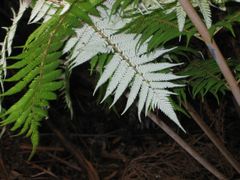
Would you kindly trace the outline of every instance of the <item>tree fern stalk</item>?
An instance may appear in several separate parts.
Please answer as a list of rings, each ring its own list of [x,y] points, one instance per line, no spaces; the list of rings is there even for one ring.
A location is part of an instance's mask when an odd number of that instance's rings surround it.
[[[205,168],[210,172],[216,177],[219,179],[223,180],[227,180],[228,179],[223,173],[218,170],[209,162],[205,159],[196,151],[187,143],[176,133],[166,124],[161,120],[154,114],[150,112],[148,115],[149,118],[154,122],[164,131],[187,152],[196,160]]]
[[[218,149],[221,153],[226,159],[237,171],[239,174],[240,166],[239,162],[234,159],[233,155],[229,152],[217,135],[213,132],[201,117],[195,110],[193,106],[192,108],[192,105],[186,101],[187,102],[182,102],[182,103],[185,108],[191,115],[193,119],[199,126],[213,143]]]
[[[216,61],[221,71],[229,85],[232,92],[239,106],[240,106],[240,90],[238,86],[238,84],[234,77],[225,60],[222,54],[213,38],[211,37],[206,27],[189,1],[190,0],[179,0],[180,3],[191,20],[192,22],[195,26],[202,37],[208,48],[213,57]]]

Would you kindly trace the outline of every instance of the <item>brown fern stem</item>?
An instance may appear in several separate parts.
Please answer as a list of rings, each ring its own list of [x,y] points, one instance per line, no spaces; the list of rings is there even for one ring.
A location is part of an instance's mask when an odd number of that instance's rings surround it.
[[[207,46],[211,54],[216,61],[224,77],[229,85],[232,92],[239,106],[240,106],[240,90],[238,86],[238,84],[233,75],[230,69],[227,64],[225,59],[220,51],[218,46],[214,40],[210,35],[208,31],[208,30],[203,22],[192,5],[189,1],[190,0],[179,0],[179,2],[191,20],[202,37],[203,40]]]
[[[182,102],[183,105],[188,112],[189,112],[193,119],[199,126],[213,143],[218,149],[221,153],[232,166],[239,174],[240,172],[240,164],[236,161],[232,155],[226,148],[222,142],[217,136],[209,127],[195,110],[188,102]]]
[[[149,112],[147,116],[169,136],[178,144],[196,160],[206,169],[219,179],[224,180],[226,180],[227,179],[224,174],[223,174],[218,170],[211,164],[205,159],[196,151],[186,142],[175,132],[166,124],[161,120],[158,116],[151,112]],[[125,93],[126,97],[128,98],[129,94],[130,93]]]
[[[187,143],[176,133],[168,126],[162,121],[154,114],[149,112],[148,117],[155,123],[164,131],[177,143],[186,151],[196,160],[205,168],[215,176],[219,179],[227,179],[224,175],[211,164],[205,159],[196,151]]]

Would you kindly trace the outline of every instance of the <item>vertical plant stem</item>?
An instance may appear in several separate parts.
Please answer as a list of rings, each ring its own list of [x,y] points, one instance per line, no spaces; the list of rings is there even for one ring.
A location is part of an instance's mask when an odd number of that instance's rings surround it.
[[[213,57],[216,61],[230,88],[239,106],[240,106],[240,90],[238,86],[238,84],[233,75],[224,58],[215,41],[211,37],[209,33],[207,28],[193,7],[189,0],[179,0],[180,3],[184,10],[187,14],[195,26],[202,37],[209,50]]]
[[[233,167],[239,174],[240,172],[240,164],[236,161],[232,155],[226,148],[219,138],[216,135],[208,126],[200,116],[195,110],[188,102],[183,102],[185,103],[182,103],[186,110],[189,112],[193,119],[199,126],[213,143],[219,150],[221,153]]]
[[[227,179],[224,175],[211,164],[206,160],[197,152],[188,144],[176,133],[168,126],[162,121],[154,114],[149,112],[148,117],[155,123],[164,131],[176,142],[186,151],[195,159],[210,172],[219,179]]]

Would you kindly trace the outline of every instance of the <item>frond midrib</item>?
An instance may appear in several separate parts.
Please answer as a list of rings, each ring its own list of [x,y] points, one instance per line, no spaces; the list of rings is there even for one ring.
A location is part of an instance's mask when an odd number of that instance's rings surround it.
[[[93,28],[96,33],[104,39],[105,39],[105,40],[108,44],[109,45],[110,45],[115,52],[116,53],[120,55],[121,58],[122,56],[122,60],[124,60],[129,66],[133,68],[136,73],[135,72],[135,77],[137,73],[143,80],[143,82],[147,84],[150,89],[151,89],[153,93],[157,95],[157,98],[158,96],[161,100],[161,97],[159,97],[159,93],[157,93],[155,89],[157,88],[153,88],[151,84],[151,81],[147,80],[144,75],[143,73],[139,72],[138,68],[137,70],[137,65],[133,64],[129,58],[125,55],[123,51],[121,51],[119,47],[111,41],[109,37],[102,32],[104,31],[102,31],[95,26],[93,25],[92,25],[89,27]]]
[[[47,45],[46,49],[44,51],[42,57],[43,55],[42,60],[40,66],[39,77],[38,82],[36,86],[35,88],[34,86],[34,93],[33,97],[31,101],[31,111],[35,104],[35,100],[36,101],[38,97],[37,94],[38,96],[38,90],[40,86],[41,88],[42,82],[42,81],[44,74],[45,61],[46,61],[49,50],[54,39],[54,37],[55,33],[59,30],[58,29],[62,24],[64,20],[65,16],[66,15],[63,15],[60,20],[58,25],[55,28],[50,34],[50,35]]]

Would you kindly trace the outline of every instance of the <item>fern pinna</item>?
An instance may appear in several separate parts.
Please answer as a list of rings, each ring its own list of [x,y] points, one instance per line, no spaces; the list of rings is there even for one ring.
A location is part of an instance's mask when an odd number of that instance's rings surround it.
[[[42,119],[47,117],[47,111],[49,104],[49,100],[53,100],[57,98],[55,91],[61,88],[64,82],[60,78],[62,71],[60,68],[60,58],[62,54],[62,48],[65,39],[72,35],[74,33],[73,28],[80,26],[81,22],[80,19],[84,19],[89,20],[88,13],[97,13],[94,9],[94,5],[87,1],[73,1],[71,6],[63,15],[60,7],[56,13],[58,14],[52,16],[49,20],[44,23],[33,33],[31,35],[24,46],[23,52],[19,55],[14,57],[10,57],[9,59],[18,61],[7,67],[9,69],[15,69],[19,71],[16,74],[9,78],[4,80],[6,82],[16,82],[16,84],[5,92],[0,95],[3,96],[9,96],[24,91],[25,93],[20,99],[1,115],[2,120],[0,125],[6,125],[12,123],[14,124],[11,130],[15,130],[20,129],[19,135],[26,133],[26,136],[30,136],[33,146],[32,154],[34,153],[39,142],[39,137],[38,128]]]
[[[143,9],[143,13],[147,13],[151,12],[151,11],[159,8],[162,9],[165,14],[168,14],[172,12],[175,12],[176,14],[178,25],[179,30],[181,33],[184,29],[185,24],[187,15],[183,9],[178,1],[179,0],[141,0],[143,1],[135,0],[116,0],[116,2],[113,7],[114,12],[115,11],[120,8],[122,10],[124,10],[131,5],[139,10]],[[225,3],[229,2],[230,1],[240,2],[240,0],[191,0],[191,2],[193,6],[198,8],[202,15],[204,20],[207,27],[210,28],[212,24],[212,21],[211,6],[222,10],[226,10]]]
[[[147,43],[142,44],[138,49],[136,48],[140,37],[135,37],[135,34],[117,33],[117,30],[123,27],[130,20],[121,18],[119,15],[112,15],[110,18],[110,11],[99,7],[100,17],[91,16],[94,25],[89,25],[85,24],[83,27],[76,29],[76,35],[69,39],[64,49],[64,53],[70,51],[71,53],[69,60],[70,64],[70,68],[72,68],[87,61],[98,53],[114,53],[112,60],[107,65],[96,86],[95,91],[102,85],[110,79],[103,101],[110,95],[114,93],[114,99],[112,105],[115,103],[130,85],[130,91],[126,107],[124,113],[132,104],[139,93],[138,113],[139,117],[142,110],[145,106],[145,114],[147,114],[149,109],[159,109],[177,124],[181,127],[173,108],[168,98],[172,93],[167,89],[182,86],[168,81],[170,81],[181,78],[181,76],[177,76],[171,73],[159,72],[165,70],[178,65],[178,64],[165,63],[161,62],[154,63],[153,61],[158,57],[170,51],[171,49],[160,48],[149,54],[147,54]],[[107,9],[111,9],[111,4],[106,2]]]

